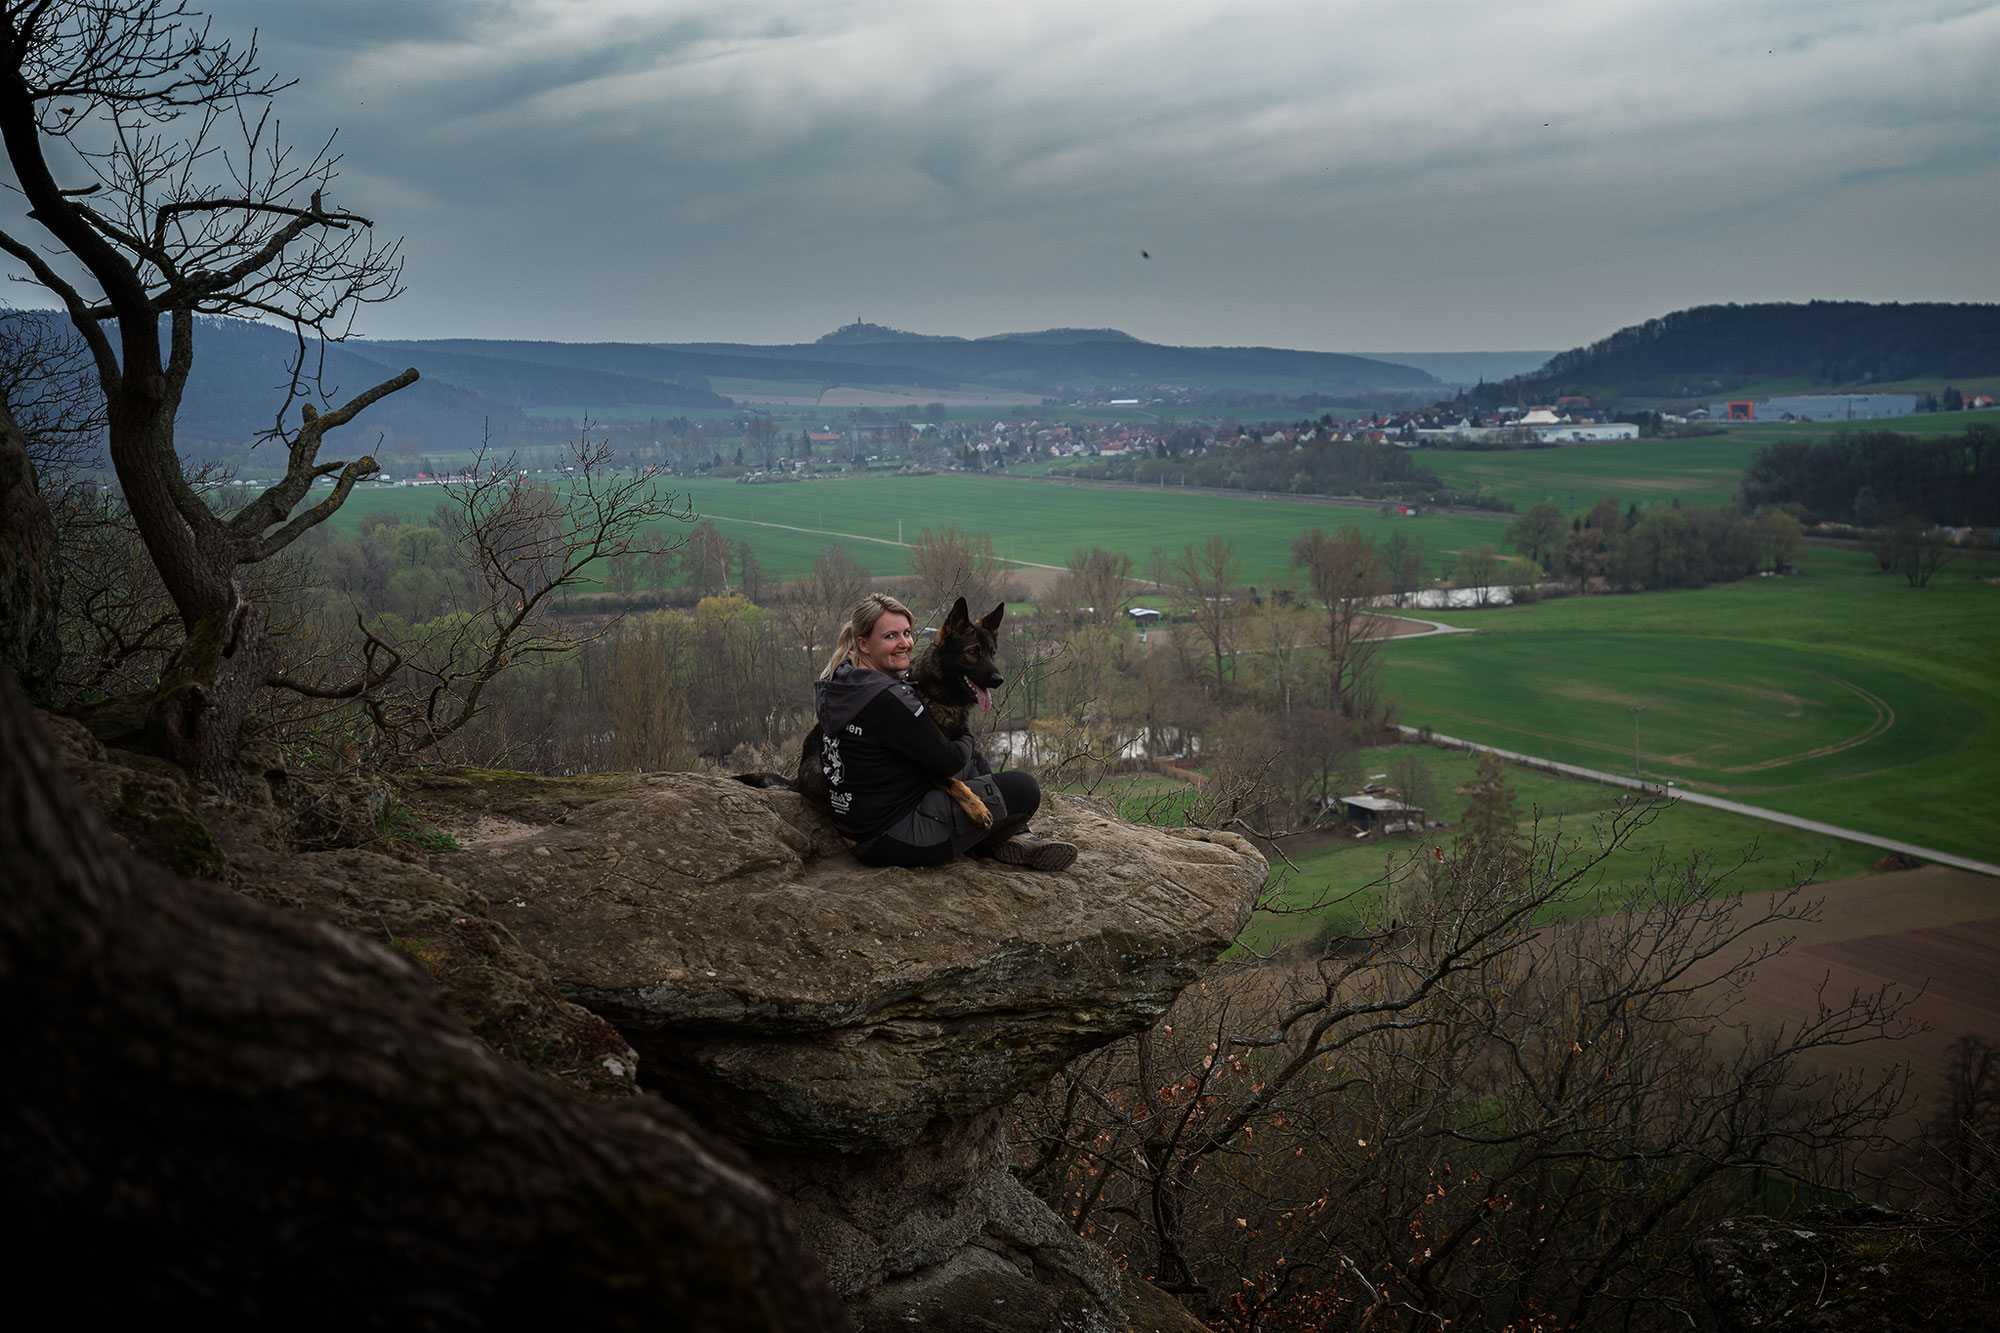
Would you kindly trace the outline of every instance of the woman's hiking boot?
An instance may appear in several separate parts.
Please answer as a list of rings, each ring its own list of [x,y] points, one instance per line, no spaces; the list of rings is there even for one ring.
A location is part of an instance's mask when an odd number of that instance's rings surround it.
[[[1073,844],[1047,839],[1031,833],[1023,832],[996,844],[990,850],[990,856],[1004,864],[1021,866],[1042,871],[1059,871],[1068,868],[1076,859],[1077,849]]]

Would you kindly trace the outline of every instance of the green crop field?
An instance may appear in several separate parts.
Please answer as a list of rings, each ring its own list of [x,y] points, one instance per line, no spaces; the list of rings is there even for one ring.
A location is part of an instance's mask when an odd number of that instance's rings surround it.
[[[1646,506],[1678,500],[1685,504],[1717,506],[1732,501],[1745,468],[1765,445],[1781,439],[1829,439],[1842,427],[1834,423],[1752,423],[1732,425],[1722,434],[1502,451],[1423,450],[1416,457],[1449,485],[1499,496],[1522,509],[1546,500],[1567,511],[1589,508],[1603,494]],[[1917,435],[1959,432],[1976,423],[2000,426],[2000,410],[1954,413],[1935,413],[1853,424],[1855,429],[1883,429]]]
[[[1425,450],[1417,458],[1448,484],[1470,492],[1475,487],[1513,502],[1520,510],[1547,500],[1567,512],[1588,508],[1605,494],[1646,506],[1679,500],[1686,504],[1715,506],[1731,501],[1746,466],[1767,441],[1719,437],[1658,439],[1505,451]]]
[[[1384,686],[1404,699],[1403,721],[1499,747],[1615,772],[1631,772],[1635,720],[1644,775],[1794,814],[1989,860],[2000,851],[2000,748],[1992,742],[2000,714],[2000,588],[1974,576],[1971,565],[1950,566],[1925,589],[1913,590],[1857,553],[1813,551],[1801,577],[1751,580],[1695,591],[1575,598],[1475,613],[1433,613],[1480,633],[1397,641],[1382,650]]]
[[[1727,874],[1716,887],[1724,893],[1763,893],[1810,879],[1824,882],[1863,874],[1879,854],[1866,846],[1680,802],[1658,810],[1624,844],[1604,858],[1586,881],[1595,891],[1567,909],[1567,915],[1619,909],[1657,863],[1685,865],[1693,858]],[[1241,942],[1261,950],[1326,932],[1358,928],[1381,902],[1384,882],[1393,868],[1428,853],[1432,838],[1448,842],[1453,835],[1448,828],[1422,838],[1362,839],[1334,835],[1303,841],[1272,862],[1271,899],[1281,911],[1256,916]],[[1580,868],[1620,807],[1629,809],[1632,793],[1510,766],[1506,777],[1523,817],[1521,830],[1560,840]],[[1418,745],[1368,751],[1367,764],[1382,770],[1411,757],[1425,765],[1437,796],[1432,817],[1457,822],[1469,798],[1461,791],[1473,777],[1475,762],[1471,756]]]
[[[665,404],[623,404],[601,405],[571,404],[567,405],[540,405],[523,408],[524,413],[531,416],[559,421],[602,423],[612,421],[646,421],[654,418],[667,419],[683,417],[696,421],[727,420],[742,415],[740,407],[706,407]]]
[[[1315,525],[1328,529],[1352,523],[1381,537],[1399,529],[1422,540],[1436,567],[1445,553],[1481,543],[1497,544],[1504,525],[1496,519],[1438,514],[1400,520],[1370,508],[1256,500],[1181,492],[1070,486],[996,477],[942,474],[927,476],[875,476],[756,486],[709,480],[676,481],[698,514],[714,519],[729,536],[749,541],[767,569],[784,578],[802,572],[824,547],[846,533],[863,540],[847,542],[853,556],[877,574],[903,573],[903,558],[895,543],[913,540],[922,528],[951,526],[991,536],[997,556],[1023,563],[1059,566],[1078,548],[1098,546],[1131,556],[1140,572],[1154,547],[1172,553],[1218,534],[1235,542],[1244,583],[1268,586],[1287,580],[1290,543]]]
[[[403,522],[427,522],[440,504],[447,502],[446,492],[438,486],[387,486],[371,483],[358,485],[349,498],[328,522],[328,526],[344,534],[350,533],[358,527],[364,517],[372,513],[390,513]]]
[[[690,506],[695,517],[713,519],[730,538],[747,542],[770,575],[781,580],[801,576],[828,545],[843,544],[862,566],[883,577],[907,572],[903,546],[927,526],[988,534],[999,557],[1022,564],[1060,567],[1080,547],[1099,546],[1132,556],[1136,573],[1143,574],[1151,549],[1177,554],[1183,545],[1222,535],[1236,543],[1242,582],[1266,587],[1294,581],[1288,567],[1291,542],[1305,530],[1354,524],[1380,538],[1398,530],[1423,541],[1435,575],[1460,548],[1500,542],[1504,518],[1433,514],[1398,519],[1373,508],[1230,497],[1172,490],[1090,487],[958,474],[875,475],[749,486],[726,480],[671,478],[661,484]],[[349,531],[369,512],[391,511],[407,521],[425,521],[446,498],[441,488],[364,486],[359,488],[331,522]]]

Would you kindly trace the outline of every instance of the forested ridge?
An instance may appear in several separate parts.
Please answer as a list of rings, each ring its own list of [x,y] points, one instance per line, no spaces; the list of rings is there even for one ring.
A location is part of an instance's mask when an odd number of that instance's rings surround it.
[[[1817,302],[1807,303],[1728,304],[1693,307],[1623,328],[1603,340],[1556,355],[1537,373],[1490,388],[1493,399],[1511,401],[1517,390],[1529,397],[1550,397],[1564,391],[1615,392],[1628,396],[1695,397],[1763,379],[1798,378],[1833,387],[1931,377],[1962,377],[2000,373],[2000,304]]]

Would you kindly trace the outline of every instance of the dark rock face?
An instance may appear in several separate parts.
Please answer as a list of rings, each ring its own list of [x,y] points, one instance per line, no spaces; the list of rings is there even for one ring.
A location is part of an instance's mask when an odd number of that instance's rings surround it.
[[[322,920],[397,950],[423,969],[448,1009],[496,1053],[583,1096],[601,1099],[636,1093],[638,1056],[614,1026],[559,993],[545,964],[494,920],[486,898],[422,864],[429,859],[404,848],[401,856],[351,844],[326,851],[295,851],[296,844],[323,842],[333,809],[348,827],[340,840],[352,844],[373,833],[375,809],[388,793],[352,790],[353,782],[310,795],[294,809],[228,804],[200,791],[167,760],[104,747],[77,721],[43,715],[40,721],[60,747],[62,766],[134,852],[177,873],[221,881],[250,897]]]
[[[0,1103],[0,1243],[8,1269],[10,1307],[31,1326],[179,1316],[201,1327],[273,1323],[310,1328],[559,1326],[815,1330],[841,1326],[843,1315],[773,1196],[741,1159],[656,1098],[588,1106],[494,1056],[446,1013],[412,960],[348,932],[165,872],[132,856],[75,791],[10,684],[0,678],[0,978],[0,1059],[8,1073]]]
[[[411,796],[448,825],[463,849],[433,863],[492,902],[493,915],[547,963],[563,992],[616,1023],[641,1053],[645,1081],[741,1144],[792,1204],[795,1221],[866,1329],[1190,1329],[1196,1326],[1171,1299],[1132,1286],[1099,1252],[1073,1235],[1008,1173],[1003,1107],[1081,1053],[1150,1024],[1242,928],[1268,868],[1239,837],[1134,827],[1082,801],[1051,797],[1036,827],[1081,849],[1074,867],[1058,875],[968,861],[930,870],[866,869],[849,857],[823,816],[790,793],[686,774],[560,780],[465,771],[422,782]]]
[[[2000,1328],[2000,1271],[1992,1262],[1999,1239],[1988,1228],[1901,1214],[1876,1205],[1836,1210],[1814,1210],[1792,1220],[1751,1217],[1721,1222],[1694,1245],[1695,1272],[1703,1295],[1723,1333],[1832,1333],[1836,1330],[1879,1330],[1885,1333],[1975,1333]]]
[[[210,880],[221,880],[226,870],[226,855],[194,808],[198,800],[185,773],[164,760],[133,754],[121,754],[115,759],[80,723],[44,714],[39,719],[59,748],[64,770],[100,812],[113,831],[139,855],[175,873]]]
[[[630,1096],[640,1079],[740,1146],[778,1195],[851,1317],[870,1330],[1195,1330],[1177,1302],[1125,1277],[1011,1177],[1004,1107],[1079,1054],[1151,1023],[1240,930],[1267,872],[1261,857],[1235,836],[1135,828],[1087,803],[1052,797],[1036,826],[1082,849],[1072,870],[1057,875],[970,861],[930,871],[870,870],[853,861],[824,818],[789,792],[694,775],[617,775],[560,780],[467,770],[406,781],[403,794],[456,837],[460,850],[429,854],[366,840],[378,812],[369,792],[340,790],[317,800],[302,824],[297,805],[228,806],[173,776],[171,766],[102,747],[74,725],[64,729],[71,770],[109,806],[137,811],[120,829],[134,847],[170,851],[183,824],[215,830],[207,871],[246,895],[340,927],[347,948],[396,963],[402,984],[434,992],[487,1048],[586,1097]],[[656,1099],[639,1097],[631,1115],[673,1117]],[[607,1161],[628,1149],[607,1138]]]

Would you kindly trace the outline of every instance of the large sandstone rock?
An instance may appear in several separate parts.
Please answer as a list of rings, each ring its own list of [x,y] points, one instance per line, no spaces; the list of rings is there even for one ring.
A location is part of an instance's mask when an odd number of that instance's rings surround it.
[[[377,824],[391,794],[388,787],[351,778],[313,785],[295,777],[284,781],[289,802],[246,806],[227,802],[164,759],[108,748],[76,720],[41,713],[37,718],[56,748],[60,764],[126,846],[144,858],[179,874],[221,881],[246,896],[337,925],[396,950],[423,968],[447,1008],[496,1053],[589,1099],[616,1099],[636,1094],[637,1055],[612,1025],[559,993],[545,964],[488,915],[491,906],[482,895],[426,867],[427,857],[405,840],[380,836]]]
[[[1048,873],[967,860],[931,870],[866,869],[846,854],[823,817],[795,795],[685,773],[566,779],[464,772],[424,780],[412,799],[457,810],[451,828],[464,851],[437,860],[438,867],[491,899],[493,915],[547,962],[565,994],[615,1023],[640,1053],[647,1085],[696,1110],[733,1138],[773,1148],[867,1152],[911,1146],[936,1122],[973,1118],[1047,1079],[1077,1055],[1149,1025],[1240,931],[1268,871],[1261,855],[1233,834],[1134,827],[1082,801],[1054,796],[1036,822],[1040,832],[1077,843],[1081,854],[1069,872]]]
[[[421,780],[410,796],[453,831],[462,849],[433,863],[492,902],[491,914],[545,961],[565,994],[616,1023],[642,1055],[643,1080],[739,1142],[792,1205],[794,1219],[864,1330],[1196,1330],[1178,1304],[1120,1272],[1015,1180],[1007,1168],[1005,1105],[1083,1052],[1149,1025],[1240,931],[1268,872],[1262,857],[1235,835],[1133,827],[1088,802],[1052,797],[1035,823],[1041,832],[1079,845],[1074,867],[1057,875],[965,860],[933,870],[866,869],[851,859],[822,815],[794,795],[696,775],[625,775],[572,779],[462,771]]]
[[[696,775],[617,775],[564,779],[464,770],[406,780],[402,794],[457,836],[458,850],[429,853],[379,833],[377,792],[340,788],[302,805],[295,778],[264,808],[226,807],[163,764],[100,745],[81,727],[58,723],[71,773],[109,810],[133,848],[389,946],[424,969],[446,1006],[493,1050],[586,1096],[631,1094],[638,1078],[740,1144],[778,1193],[851,1314],[865,1330],[1196,1330],[1177,1303],[1120,1272],[1012,1178],[1004,1130],[1009,1101],[1085,1051],[1150,1024],[1240,930],[1267,870],[1260,856],[1235,836],[1133,827],[1089,803],[1054,797],[1036,825],[1081,847],[1072,870],[1054,875],[972,861],[928,871],[868,870],[852,860],[824,818],[794,795]]]

